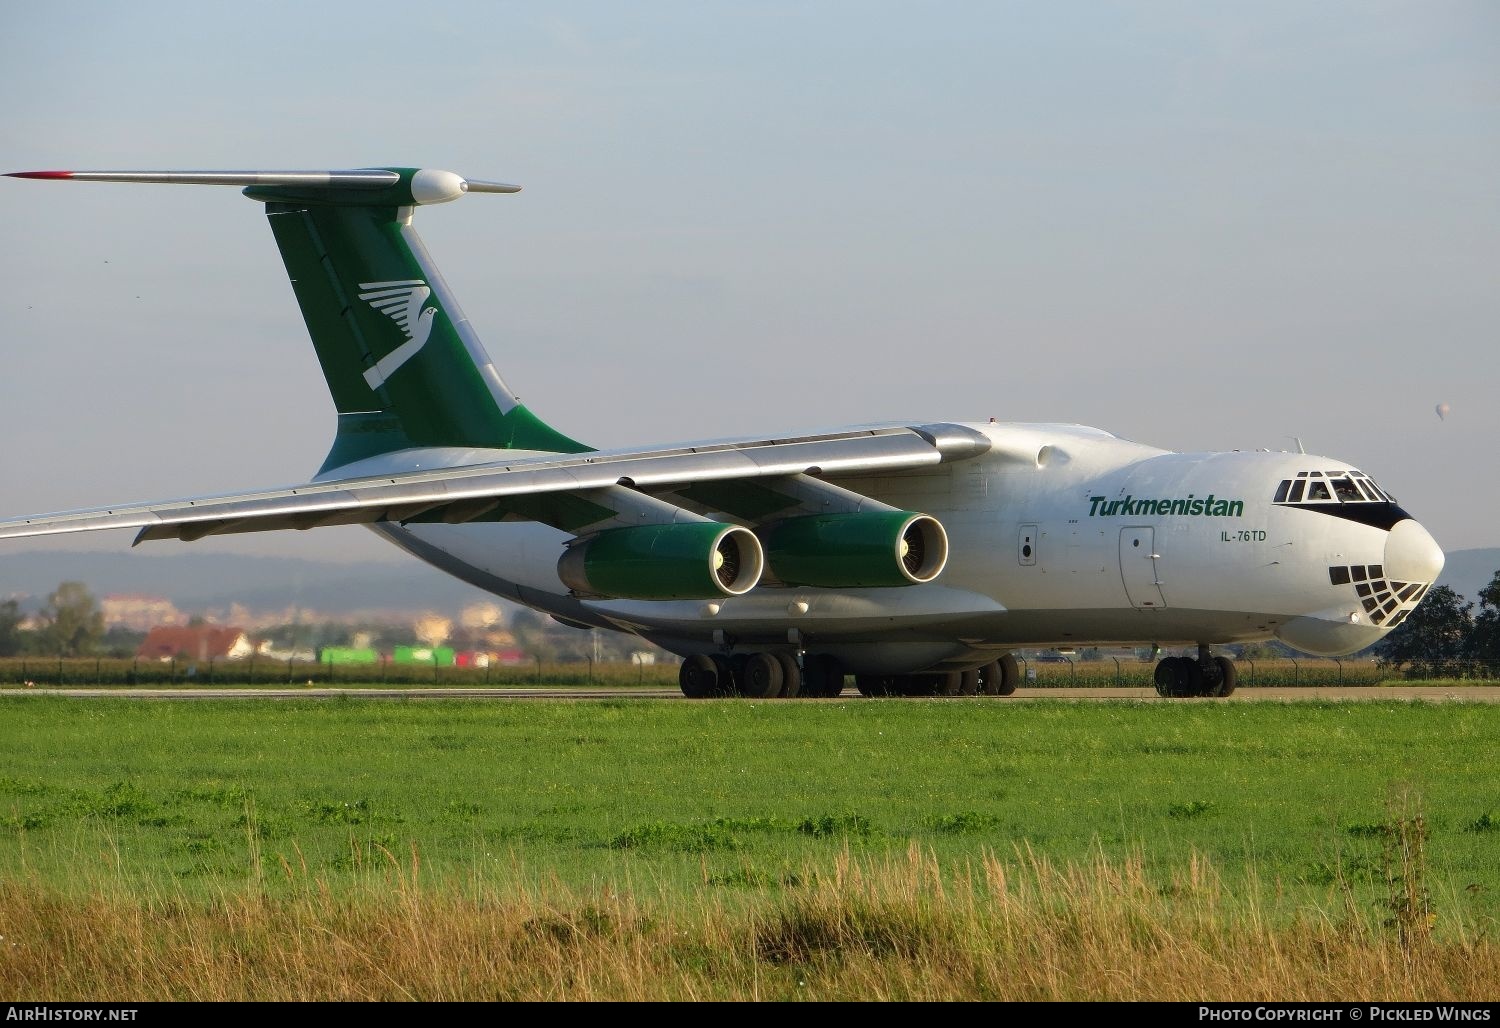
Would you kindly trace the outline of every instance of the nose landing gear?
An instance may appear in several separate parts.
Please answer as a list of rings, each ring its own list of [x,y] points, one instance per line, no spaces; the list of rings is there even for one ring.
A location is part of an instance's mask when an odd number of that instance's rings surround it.
[[[1207,645],[1199,645],[1197,657],[1168,657],[1161,660],[1155,669],[1154,680],[1157,693],[1164,697],[1225,697],[1234,692],[1237,682],[1236,668],[1232,660],[1221,656],[1212,656]]]

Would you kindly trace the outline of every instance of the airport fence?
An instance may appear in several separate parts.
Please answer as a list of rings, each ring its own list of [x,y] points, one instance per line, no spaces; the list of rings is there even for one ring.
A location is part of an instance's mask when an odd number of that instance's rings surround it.
[[[362,664],[269,659],[259,655],[250,658],[195,661],[89,657],[78,658],[30,657],[0,658],[0,686],[332,686],[527,686],[536,685],[676,687],[678,668],[674,660],[642,665],[628,662],[564,662],[533,658],[523,663],[470,667],[401,663],[389,660]],[[1420,680],[1500,683],[1500,665],[1475,661],[1447,661],[1400,669],[1382,666],[1369,659],[1288,658],[1269,660],[1236,660],[1239,688],[1272,687],[1373,686],[1386,682]],[[1025,688],[1153,688],[1155,663],[1126,657],[1091,660],[1018,658]]]
[[[1235,661],[1238,688],[1271,687],[1314,687],[1340,685],[1372,686],[1402,677],[1392,669],[1380,667],[1375,661],[1363,659],[1286,658],[1282,659],[1239,659]],[[1144,661],[1129,657],[1082,661],[1061,656],[1048,659],[1017,659],[1022,671],[1023,687],[1046,688],[1154,688],[1155,660]]]
[[[534,658],[523,663],[469,667],[384,660],[376,663],[344,663],[270,659],[259,655],[242,659],[174,660],[86,657],[79,658],[33,657],[0,658],[0,685],[67,686],[326,686],[330,685],[399,686],[518,686],[537,685],[677,686],[677,663],[637,664],[626,662],[557,662]]]

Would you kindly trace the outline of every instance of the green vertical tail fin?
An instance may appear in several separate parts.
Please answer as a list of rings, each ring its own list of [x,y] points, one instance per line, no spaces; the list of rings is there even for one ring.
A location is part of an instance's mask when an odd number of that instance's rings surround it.
[[[338,428],[324,469],[395,450],[420,446],[487,447],[574,453],[589,449],[543,423],[518,402],[499,375],[411,225],[413,208],[434,195],[432,177],[451,173],[385,169],[396,172],[400,180],[388,189],[252,185],[245,194],[263,203],[338,413]]]

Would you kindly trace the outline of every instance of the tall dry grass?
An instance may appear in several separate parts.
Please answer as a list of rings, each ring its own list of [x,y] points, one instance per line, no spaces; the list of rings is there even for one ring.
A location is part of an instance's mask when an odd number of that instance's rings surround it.
[[[517,873],[517,885],[426,881],[414,856],[370,869],[359,885],[336,892],[292,866],[265,869],[299,880],[290,896],[273,896],[251,885],[227,886],[206,902],[168,895],[132,896],[106,881],[78,899],[15,880],[0,886],[0,993],[14,1000],[108,999],[113,1000],[945,1000],[1479,1000],[1500,994],[1500,946],[1467,924],[1446,924],[1429,933],[1401,933],[1331,890],[1329,906],[1274,920],[1257,904],[1261,884],[1247,880],[1232,889],[1206,861],[1196,858],[1169,875],[1151,874],[1141,858],[1059,865],[1027,852],[947,870],[915,847],[904,858],[865,863],[846,855],[771,888],[704,887],[690,897],[602,884],[587,892]]]

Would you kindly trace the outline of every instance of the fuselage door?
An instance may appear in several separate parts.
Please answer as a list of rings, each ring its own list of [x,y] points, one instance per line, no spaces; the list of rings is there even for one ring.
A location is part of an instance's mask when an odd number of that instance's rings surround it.
[[[1124,588],[1131,605],[1140,609],[1160,609],[1166,606],[1159,577],[1157,556],[1154,550],[1154,529],[1150,527],[1129,527],[1121,530],[1120,541],[1120,566]]]

